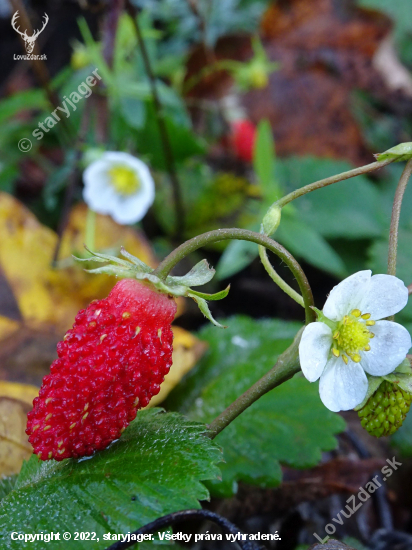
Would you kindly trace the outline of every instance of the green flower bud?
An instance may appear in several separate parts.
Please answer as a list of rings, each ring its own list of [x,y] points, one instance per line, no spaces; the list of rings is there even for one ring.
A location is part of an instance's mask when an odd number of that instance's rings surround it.
[[[276,205],[272,205],[264,217],[262,223],[263,230],[265,235],[269,236],[273,234],[276,230],[280,223],[281,219],[281,208]]]
[[[412,142],[405,142],[400,144],[399,144],[382,153],[374,155],[378,161],[382,161],[391,159],[396,162],[408,160],[412,157]]]

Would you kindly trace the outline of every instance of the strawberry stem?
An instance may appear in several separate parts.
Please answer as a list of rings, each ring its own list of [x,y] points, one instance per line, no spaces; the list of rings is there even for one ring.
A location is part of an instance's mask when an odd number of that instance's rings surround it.
[[[384,160],[375,162],[326,178],[317,181],[295,190],[278,200],[272,206],[276,205],[282,208],[287,204],[300,197],[310,192],[327,186],[345,180],[380,169],[394,161],[394,159],[386,159]]]
[[[399,222],[403,196],[412,172],[412,159],[407,162],[400,179],[396,191],[393,204],[390,228],[388,262],[388,274],[395,276],[396,274],[397,252]]]
[[[269,237],[252,231],[235,228],[221,229],[208,232],[190,239],[178,247],[164,259],[153,273],[160,279],[164,281],[174,267],[184,258],[192,252],[206,245],[220,241],[233,239],[250,241],[262,246],[273,252],[288,266],[298,283],[304,303],[305,310],[306,324],[314,321],[315,317],[311,306],[314,306],[313,297],[310,285],[302,268],[293,256],[281,245]]]

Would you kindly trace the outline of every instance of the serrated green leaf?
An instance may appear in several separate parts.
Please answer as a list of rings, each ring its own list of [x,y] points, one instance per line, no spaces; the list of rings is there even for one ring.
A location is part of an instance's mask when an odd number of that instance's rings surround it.
[[[280,463],[304,468],[313,466],[319,462],[322,452],[337,447],[334,434],[344,429],[344,422],[341,417],[329,411],[320,401],[317,384],[311,384],[301,377],[296,377],[262,397],[219,434],[215,441],[222,446],[226,463],[222,465],[223,481],[210,484],[213,495],[228,496],[235,494],[238,480],[264,487],[278,486],[282,478]],[[169,397],[168,406],[179,410],[193,419],[210,422],[272,367],[281,353],[290,345],[300,327],[299,323],[290,323],[278,320],[264,320],[256,321],[244,316],[236,316],[227,320],[228,328],[222,333],[207,325],[198,336],[209,344],[208,352],[198,365]]]
[[[0,504],[0,530],[4,549],[21,549],[21,542],[10,540],[10,532],[15,531],[26,533],[78,531],[96,532],[101,541],[65,541],[64,548],[68,550],[100,550],[107,547],[107,541],[103,541],[102,535],[107,532],[126,533],[168,513],[189,508],[200,508],[199,500],[208,499],[208,492],[202,481],[215,478],[220,474],[216,464],[221,460],[221,453],[217,445],[204,435],[205,426],[174,413],[163,414],[159,409],[141,411],[120,438],[107,449],[88,459],[40,462],[35,455],[24,464],[15,486]],[[29,545],[34,550],[44,550],[44,542],[36,541]]]
[[[6,497],[13,489],[15,485],[17,479],[17,475],[12,475],[14,476],[5,477],[1,479],[0,480],[0,501]]]

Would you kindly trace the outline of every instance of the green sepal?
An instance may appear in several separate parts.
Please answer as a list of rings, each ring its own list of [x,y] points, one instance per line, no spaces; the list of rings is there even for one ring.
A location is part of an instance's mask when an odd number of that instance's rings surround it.
[[[359,405],[354,408],[355,411],[357,411],[364,407],[366,403],[369,399],[378,389],[381,384],[384,380],[383,377],[379,377],[373,376],[367,374],[368,382],[368,387],[366,395],[364,399]]]
[[[80,259],[80,261],[88,261],[107,262],[111,262],[120,265],[128,267],[130,267],[130,263],[115,256],[107,254],[92,252],[94,251],[90,250],[85,244],[84,247],[92,256],[92,258]]]
[[[409,362],[408,358],[405,358],[403,362],[395,369],[394,373],[411,374],[412,374],[412,369],[410,361]]]
[[[228,294],[230,289],[230,285],[228,285],[225,289],[219,292],[213,294],[203,293],[197,291],[191,290],[190,293],[200,298],[210,301],[217,301],[225,298]]]
[[[368,388],[367,393],[363,401],[353,409],[357,411],[363,408],[368,400],[378,389],[382,382],[386,381],[399,386],[403,390],[412,394],[412,369],[409,361],[406,357],[403,362],[390,374],[382,376],[374,376],[367,374],[368,382]]]
[[[408,393],[412,394],[412,374],[394,373],[385,376],[384,379],[387,381],[397,385],[403,390]]]
[[[220,328],[227,328],[227,326],[224,326],[219,323],[213,318],[206,300],[203,298],[197,295],[192,292],[188,292],[187,296],[193,298],[197,304],[200,310],[206,318],[210,321],[216,326]]]
[[[149,273],[153,271],[153,269],[138,258],[134,256],[125,250],[124,247],[121,247],[120,252],[122,255],[135,265],[141,268],[141,270],[147,273]]]
[[[398,146],[393,147],[382,153],[374,155],[378,161],[390,160],[391,159],[397,162],[408,160],[412,158],[412,142],[407,142],[396,145]]]
[[[317,321],[321,322],[327,325],[332,331],[333,332],[337,329],[338,323],[334,322],[325,316],[322,311],[317,308],[314,306],[310,306],[312,310],[316,313],[317,317]]]
[[[229,292],[230,286],[223,290],[214,294],[208,294],[195,291],[190,288],[192,286],[201,286],[211,281],[215,274],[215,270],[211,268],[206,260],[200,260],[185,276],[168,276],[164,282],[154,273],[154,269],[147,265],[139,259],[129,253],[122,247],[120,252],[127,260],[120,259],[112,255],[93,252],[85,246],[86,250],[92,255],[88,258],[78,258],[73,256],[77,261],[84,262],[90,262],[107,263],[108,265],[92,269],[86,269],[85,271],[95,274],[102,274],[124,278],[132,278],[149,283],[158,290],[166,294],[176,297],[190,297],[195,300],[203,314],[215,325],[221,328],[225,328],[214,319],[210,311],[206,300],[219,300],[225,298]]]
[[[182,276],[168,276],[166,280],[167,284],[175,284],[187,286],[189,287],[194,286],[200,286],[206,284],[212,280],[215,274],[215,270],[212,268],[210,268],[208,262],[204,259],[197,263],[186,275]]]

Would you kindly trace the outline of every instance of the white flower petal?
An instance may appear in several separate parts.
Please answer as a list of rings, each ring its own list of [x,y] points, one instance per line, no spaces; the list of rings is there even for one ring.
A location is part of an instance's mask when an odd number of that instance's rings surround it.
[[[304,375],[310,382],[317,380],[321,375],[327,362],[329,356],[332,343],[332,331],[326,324],[319,322],[311,323],[304,329],[299,347],[299,353],[301,368]]]
[[[109,214],[111,211],[111,206],[116,199],[117,194],[112,186],[108,184],[101,178],[92,185],[86,185],[83,190],[83,198],[91,210],[101,214]]]
[[[369,285],[371,277],[371,270],[364,270],[356,273],[350,276],[333,288],[323,308],[323,312],[326,317],[334,321],[338,321],[348,314],[354,309],[358,308]]]
[[[83,193],[84,200],[92,210],[102,214],[110,214],[117,223],[124,224],[132,224],[142,219],[153,202],[155,195],[155,188],[153,179],[149,170],[145,163],[129,154],[122,152],[105,152],[102,157],[88,166],[84,172],[83,177],[85,187]],[[141,185],[135,194],[129,195],[123,195],[117,192],[110,181],[109,170],[116,165],[127,166],[135,172]]]
[[[123,225],[135,223],[143,218],[153,201],[153,197],[146,193],[138,193],[130,197],[122,198],[121,196],[117,195],[110,212],[114,220],[118,223]]]
[[[398,312],[406,306],[408,299],[408,291],[403,281],[392,275],[378,274],[371,277],[370,283],[359,308],[364,313],[370,313],[372,319],[377,320],[393,315]]]
[[[330,410],[335,412],[352,409],[362,402],[366,395],[368,384],[366,374],[360,365],[349,360],[348,365],[344,363],[341,357],[337,358],[334,357],[329,360],[323,373],[320,379],[319,387],[320,397],[325,406]]]
[[[369,343],[371,350],[367,352],[361,352],[361,365],[367,373],[377,376],[382,376],[391,373],[405,358],[411,346],[411,338],[409,332],[402,326],[393,322],[383,320],[376,323],[370,330],[376,335]]]

